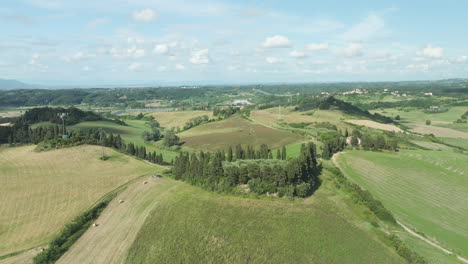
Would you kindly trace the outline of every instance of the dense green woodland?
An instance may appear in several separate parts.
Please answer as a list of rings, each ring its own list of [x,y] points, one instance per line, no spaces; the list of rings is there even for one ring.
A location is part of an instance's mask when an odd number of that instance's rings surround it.
[[[251,192],[259,194],[272,193],[276,193],[280,196],[294,197],[292,196],[306,197],[319,187],[319,177],[320,169],[315,158],[316,148],[314,144],[302,144],[300,156],[285,162],[286,153],[284,149],[282,155],[279,149],[276,155],[277,159],[273,159],[272,151],[264,144],[257,150],[250,146],[245,149],[238,144],[234,150],[230,147],[227,154],[223,152],[192,154],[182,152],[175,160],[172,172],[175,178],[183,180],[195,185],[201,186],[210,190],[225,192],[234,192],[239,185],[247,184]]]

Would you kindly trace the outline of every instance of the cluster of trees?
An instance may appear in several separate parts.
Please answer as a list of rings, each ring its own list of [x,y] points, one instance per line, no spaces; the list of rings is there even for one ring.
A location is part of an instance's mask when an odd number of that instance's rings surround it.
[[[456,123],[467,123],[468,115],[468,111],[467,111],[460,117],[462,118],[460,118],[453,122]]]
[[[225,108],[218,107],[214,107],[213,111],[213,115],[216,117],[226,118],[231,116],[237,113],[241,110],[239,107],[234,107],[228,106],[230,107],[223,107]]]
[[[273,159],[273,153],[271,149],[265,144],[260,145],[259,149],[255,150],[254,146],[248,145],[245,148],[239,144],[234,147],[229,146],[226,154],[224,151],[221,152],[223,156],[225,156],[228,162],[239,160],[243,160],[266,159]],[[276,153],[276,159],[286,160],[286,149],[283,145],[282,149],[278,149]]]
[[[58,107],[54,108],[48,107],[44,107],[40,108],[33,108],[26,111],[22,117],[17,120],[16,124],[32,124],[42,122],[49,122],[57,124],[62,124],[62,121],[58,114],[65,113],[67,117],[65,118],[67,125],[71,125],[76,124],[80,122],[87,121],[93,121],[104,120],[101,116],[91,111],[83,111],[79,109],[74,107],[66,108]]]
[[[182,131],[183,130],[187,130],[193,127],[200,125],[204,123],[206,123],[210,121],[208,116],[206,115],[202,115],[204,116],[195,117],[188,120],[183,127]]]
[[[377,113],[372,114],[366,110],[362,110],[362,109],[349,103],[331,96],[323,98],[324,97],[308,96],[303,96],[299,101],[299,105],[295,109],[298,111],[304,111],[312,109],[316,109],[327,110],[332,106],[336,107],[343,112],[350,115],[366,117],[371,119],[377,122],[386,123],[391,123],[393,122],[392,118],[381,115]]]
[[[172,171],[174,177],[211,190],[224,191],[234,191],[239,185],[247,184],[251,192],[260,194],[269,193],[276,193],[280,196],[297,196],[304,197],[311,194],[319,185],[319,179],[318,177],[320,170],[314,157],[316,152],[316,148],[314,144],[303,144],[301,150],[299,157],[287,161],[283,160],[282,154],[278,154],[281,159],[275,160],[271,158],[271,152],[266,145],[257,150],[248,147],[246,150],[237,145],[234,151],[228,151],[227,156],[224,152],[192,154],[182,152],[176,157]]]

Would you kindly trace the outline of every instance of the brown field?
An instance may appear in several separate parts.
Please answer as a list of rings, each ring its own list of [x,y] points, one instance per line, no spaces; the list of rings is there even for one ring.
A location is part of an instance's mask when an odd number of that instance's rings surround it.
[[[384,124],[369,120],[346,120],[345,122],[361,126],[365,126],[376,129],[391,131],[399,132],[403,132],[403,130],[396,126],[391,124]]]
[[[212,116],[212,111],[174,111],[170,112],[159,112],[147,114],[153,116],[154,116],[156,120],[160,123],[162,127],[169,128],[178,127],[182,128],[189,119],[200,116],[207,115],[211,118]]]
[[[83,146],[37,153],[33,151],[36,146],[26,146],[11,148],[0,148],[0,256],[44,245],[68,222],[95,203],[99,199],[110,191],[140,176],[149,174],[158,168],[106,148],[105,154],[111,157],[106,161],[100,160],[103,148],[96,146]]]
[[[236,117],[221,121],[199,126],[179,134],[182,142],[185,142],[183,146],[197,149],[214,151],[220,149],[226,149],[231,145],[241,144],[258,146],[262,144],[267,144],[273,149],[281,146],[299,142],[303,140],[301,136],[285,131],[268,127],[263,125],[258,124]]]

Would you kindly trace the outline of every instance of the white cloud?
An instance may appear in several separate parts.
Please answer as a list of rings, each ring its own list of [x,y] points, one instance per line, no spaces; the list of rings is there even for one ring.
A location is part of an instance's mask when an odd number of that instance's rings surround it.
[[[468,56],[459,56],[455,58],[455,61],[458,62],[463,62],[468,61]]]
[[[128,49],[127,50],[127,55],[131,57],[138,58],[144,57],[146,53],[144,49],[139,49],[135,46],[132,47]]]
[[[141,66],[141,64],[139,63],[134,62],[132,63],[128,66],[128,68],[131,72],[132,71],[139,69]]]
[[[263,43],[263,47],[268,48],[284,48],[291,47],[292,43],[288,38],[280,35],[277,35],[272,37],[266,38],[266,39]]]
[[[444,49],[440,47],[433,46],[430,44],[428,44],[425,48],[421,49],[417,54],[420,56],[423,56],[429,58],[439,58],[443,56]]]
[[[300,51],[295,50],[291,52],[290,55],[291,56],[297,58],[303,58],[307,57],[307,54],[301,51]]]
[[[367,17],[362,21],[354,26],[346,32],[343,36],[346,39],[354,41],[359,41],[366,40],[372,38],[376,36],[376,34],[380,33],[384,30],[385,24],[384,20],[379,16],[372,14]]]
[[[40,57],[39,54],[33,54],[30,59],[30,60],[28,64],[33,65],[37,63],[37,61],[39,58]]]
[[[99,18],[94,20],[93,20],[88,23],[87,25],[88,29],[95,29],[97,26],[107,24],[111,21],[110,20],[106,18]]]
[[[91,69],[91,67],[90,67],[86,65],[87,66],[85,66],[81,69],[84,71],[90,71]]]
[[[167,67],[165,66],[160,66],[156,69],[158,72],[162,72],[167,70]]]
[[[412,70],[417,70],[425,72],[427,72],[429,68],[429,64],[409,64],[411,65],[407,65],[406,68]]]
[[[362,56],[363,54],[363,48],[362,44],[353,42],[352,43],[348,43],[348,45],[344,48],[340,50],[339,49],[339,54],[349,57],[355,57]]]
[[[164,44],[159,44],[155,46],[153,50],[153,53],[157,55],[161,55],[166,54],[168,53],[169,49],[168,45]]]
[[[327,43],[312,43],[308,45],[307,44],[306,48],[311,51],[324,51],[328,49],[329,48],[329,44]]]
[[[266,59],[265,57],[265,61],[268,63],[272,64],[277,63],[281,61],[281,59],[274,57],[267,57]]]
[[[148,9],[144,9],[134,12],[132,15],[133,19],[137,21],[141,21],[148,22],[154,21],[159,15],[158,12],[153,9],[147,8]]]
[[[208,49],[203,49],[201,50],[193,51],[191,55],[190,62],[194,64],[206,64],[210,62],[210,60],[208,52],[209,52]]]
[[[81,60],[85,58],[86,56],[83,52],[79,51],[80,52],[77,52],[73,54],[68,56],[64,56],[62,59],[68,62],[72,62]]]
[[[175,67],[177,70],[184,70],[185,68],[186,67],[182,64],[176,64]]]

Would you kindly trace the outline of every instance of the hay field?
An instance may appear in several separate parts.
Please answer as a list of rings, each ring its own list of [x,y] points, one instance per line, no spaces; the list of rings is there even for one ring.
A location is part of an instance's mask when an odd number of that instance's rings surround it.
[[[146,220],[129,250],[126,263],[405,263],[391,249],[382,244],[368,226],[355,223],[356,215],[353,215],[335,194],[330,194],[328,189],[322,188],[311,198],[293,202],[285,200],[260,200],[221,195],[205,191],[183,183],[169,195],[160,200]]]
[[[169,129],[174,127],[174,128],[178,127],[182,128],[189,119],[205,115],[209,116],[209,118],[213,118],[212,111],[173,111],[171,112],[159,112],[147,114],[153,116],[159,122],[162,127],[169,128]]]
[[[152,213],[154,208],[169,195],[176,191],[182,183],[166,179],[167,178],[157,179],[147,177],[133,183],[129,186],[111,202],[96,222],[98,226],[89,228],[83,235],[56,263],[62,264],[106,263],[123,263],[130,247],[135,239],[146,218]],[[147,180],[147,184],[142,183]],[[118,202],[123,199],[123,203]]]
[[[368,190],[380,200],[393,212],[398,220],[431,238],[446,247],[454,250],[463,256],[468,257],[468,223],[465,219],[468,219],[468,156],[448,151],[403,150],[399,153],[386,153],[351,151],[338,155],[337,163],[347,177],[353,180]]]
[[[185,142],[183,146],[196,149],[215,151],[219,149],[227,149],[230,145],[232,146],[237,144],[258,146],[262,144],[266,144],[273,149],[286,145],[303,141],[301,136],[283,130],[271,128],[266,126],[254,123],[237,117],[232,118],[217,122],[205,124],[180,133],[181,142]]]
[[[109,149],[105,149],[105,154],[111,156],[109,160],[103,161],[98,158],[102,155],[102,148],[97,146],[84,146],[38,153],[33,151],[34,146],[11,148],[0,148],[0,256],[46,244],[61,228],[73,218],[88,208],[105,194],[119,186],[137,177],[150,174],[154,171],[155,167]]]
[[[464,139],[468,139],[468,133],[467,133],[449,128],[445,127],[440,127],[432,125],[427,125],[419,123],[409,123],[405,125],[407,125],[411,127],[410,131],[423,134],[432,134],[438,137],[460,138]]]
[[[400,132],[404,132],[400,128],[392,124],[384,124],[380,123],[370,120],[346,120],[345,122],[361,126],[365,126],[376,129],[391,131]]]

